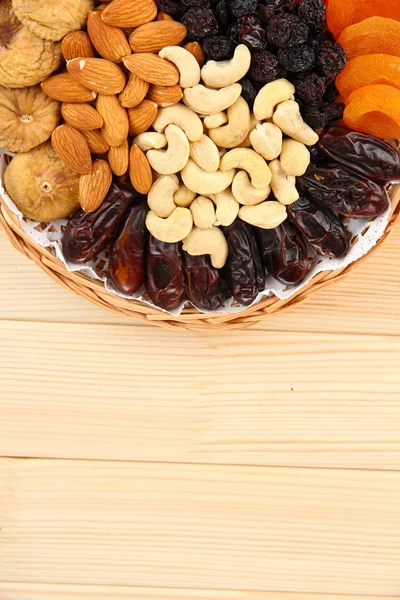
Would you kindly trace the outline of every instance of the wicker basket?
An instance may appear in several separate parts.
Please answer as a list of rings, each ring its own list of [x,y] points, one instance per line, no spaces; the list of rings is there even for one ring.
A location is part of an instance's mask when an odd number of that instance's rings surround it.
[[[38,245],[21,229],[18,218],[12,214],[0,197],[0,222],[14,247],[35,262],[49,275],[60,284],[97,305],[121,316],[134,317],[167,329],[197,330],[198,331],[215,330],[244,329],[268,317],[292,309],[306,301],[311,295],[326,286],[344,278],[388,238],[400,219],[400,184],[391,187],[392,215],[384,235],[376,246],[363,258],[342,269],[319,273],[304,287],[289,299],[281,300],[276,297],[270,297],[239,313],[233,314],[203,314],[192,308],[184,309],[181,315],[176,317],[146,306],[135,300],[124,299],[106,290],[102,283],[91,279],[80,273],[68,272],[64,265],[48,250]]]

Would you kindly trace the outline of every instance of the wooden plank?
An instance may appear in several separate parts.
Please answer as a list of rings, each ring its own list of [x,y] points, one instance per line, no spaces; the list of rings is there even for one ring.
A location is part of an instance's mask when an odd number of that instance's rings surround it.
[[[391,596],[374,596],[317,594],[297,593],[258,591],[204,590],[169,588],[143,588],[124,586],[69,585],[51,584],[0,583],[1,600],[118,600],[126,598],[130,600],[257,600],[390,600]]]
[[[398,301],[400,290],[400,271],[397,265],[397,258],[400,253],[400,229],[392,237],[387,243],[345,280],[320,292],[303,306],[290,313],[270,318],[257,325],[255,329],[281,331],[339,332],[368,333],[400,334],[400,313]],[[57,285],[35,265],[19,254],[6,240],[4,232],[0,230],[0,318],[10,320],[27,320],[73,322],[125,323],[135,326],[147,326],[139,321],[117,317],[94,306]]]
[[[8,459],[0,460],[0,511],[1,529],[0,580],[14,582],[81,584],[247,590],[262,590],[329,594],[400,595],[400,472],[382,472],[199,465]]]
[[[107,325],[20,323],[2,321],[0,327],[0,455],[128,460],[390,469],[400,469],[399,338],[394,336],[271,333],[267,339],[262,331],[232,332],[218,336],[218,342],[208,334],[166,332],[152,329]]]

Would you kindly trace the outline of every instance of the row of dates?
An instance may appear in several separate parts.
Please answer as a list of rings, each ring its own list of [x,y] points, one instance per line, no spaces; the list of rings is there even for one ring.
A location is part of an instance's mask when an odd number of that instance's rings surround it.
[[[352,237],[342,221],[343,218],[374,218],[384,213],[389,206],[389,198],[385,188],[386,182],[400,179],[400,152],[395,144],[336,127],[327,131],[320,140],[318,147],[313,149],[313,159],[305,175],[297,180],[301,198],[288,208],[288,220],[274,230],[265,230],[252,227],[240,220],[223,229],[229,248],[229,258],[223,270],[213,268],[208,256],[192,256],[182,251],[180,244],[168,244],[157,240],[146,231],[145,220],[148,209],[146,199],[137,195],[127,183],[114,183],[106,199],[98,210],[92,213],[77,212],[69,221],[63,237],[63,253],[68,262],[83,264],[92,261],[106,247],[110,248],[109,274],[115,288],[126,295],[132,295],[144,285],[153,303],[166,310],[175,310],[185,297],[198,307],[207,310],[216,310],[231,296],[242,305],[250,305],[264,288],[267,273],[284,284],[293,286],[302,282],[314,265],[316,255],[341,258],[348,253]]]

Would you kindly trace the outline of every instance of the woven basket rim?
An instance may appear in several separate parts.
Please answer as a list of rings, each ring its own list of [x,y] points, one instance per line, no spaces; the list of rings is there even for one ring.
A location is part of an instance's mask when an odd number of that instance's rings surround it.
[[[353,263],[338,270],[321,272],[314,276],[309,283],[288,299],[281,300],[275,296],[268,297],[256,304],[238,313],[215,313],[203,314],[193,307],[186,307],[179,316],[174,316],[143,304],[139,300],[122,298],[107,290],[101,281],[94,280],[79,272],[69,272],[63,263],[47,249],[42,247],[32,240],[26,232],[21,228],[18,217],[12,213],[6,205],[4,200],[0,195],[0,223],[13,246],[24,255],[32,260],[59,284],[98,306],[118,315],[136,318],[166,329],[192,330],[197,331],[244,329],[264,319],[293,309],[303,303],[315,293],[325,287],[341,280],[372,254],[393,232],[400,219],[400,185],[393,185],[390,190],[392,210],[388,225],[383,236],[368,253]]]

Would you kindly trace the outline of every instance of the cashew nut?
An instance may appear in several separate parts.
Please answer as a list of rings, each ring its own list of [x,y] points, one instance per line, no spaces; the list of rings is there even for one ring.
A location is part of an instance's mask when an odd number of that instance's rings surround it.
[[[189,158],[190,147],[189,142],[184,132],[177,125],[170,125],[165,129],[165,134],[168,142],[168,146],[167,150],[149,150],[147,153],[147,158],[152,168],[160,174],[167,175],[177,173],[183,169]]]
[[[200,81],[200,67],[195,57],[187,50],[179,46],[166,46],[159,53],[160,57],[168,60],[176,65],[180,73],[180,79],[179,83],[182,88],[186,88],[196,86]]]
[[[273,122],[287,135],[297,141],[309,146],[317,143],[319,138],[317,133],[302,120],[298,103],[292,100],[288,100],[279,104],[273,116]]]
[[[210,196],[216,206],[216,219],[214,223],[215,226],[228,226],[232,224],[235,220],[238,214],[240,208],[239,204],[235,199],[230,189],[226,189],[226,190],[217,194]]]
[[[210,115],[223,111],[232,105],[241,94],[242,86],[236,83],[218,90],[207,88],[201,84],[197,85],[192,88],[188,88],[184,90],[184,94],[183,101],[188,107],[199,114]]]
[[[204,170],[208,172],[214,172],[218,170],[220,162],[219,150],[213,141],[207,136],[203,134],[200,140],[190,143],[190,157]]]
[[[269,184],[271,180],[271,173],[265,160],[253,150],[244,148],[237,148],[228,152],[222,157],[219,170],[224,171],[229,169],[238,168],[242,169],[248,172],[251,178],[252,185],[257,188],[266,188]]]
[[[273,201],[267,201],[255,206],[244,206],[239,209],[239,218],[251,225],[264,229],[271,229],[275,228],[279,225],[286,219],[287,215],[285,206],[279,202]]]
[[[232,84],[243,78],[249,70],[251,61],[251,54],[247,46],[242,44],[236,47],[233,58],[229,60],[221,61],[217,62],[213,60],[208,61],[203,67],[201,71],[201,75],[202,79],[206,85],[212,88],[221,88]]]
[[[185,133],[189,141],[195,141],[200,139],[203,133],[203,125],[197,114],[189,108],[181,104],[175,104],[175,105],[163,108],[159,110],[156,118],[152,126],[156,132],[164,132],[164,131],[168,125],[173,124],[181,128]]]
[[[287,175],[283,169],[280,160],[276,159],[268,164],[272,174],[271,187],[277,200],[283,204],[288,205],[299,199],[299,195],[296,186],[296,181],[295,177]]]
[[[213,266],[218,269],[222,268],[225,264],[228,256],[228,244],[222,231],[216,227],[212,227],[208,229],[201,229],[194,226],[192,230],[189,234],[183,241],[183,249],[189,254],[193,256],[200,256],[205,254],[209,254]]]
[[[250,134],[250,141],[255,151],[268,161],[270,161],[278,157],[282,150],[282,132],[277,126],[272,123],[264,123],[257,126]]]
[[[146,226],[150,233],[157,239],[163,242],[170,243],[175,243],[181,241],[188,236],[193,226],[193,222],[192,215],[189,209],[185,208],[177,207],[174,211],[168,218],[164,219],[157,216],[155,212],[149,211],[146,218]]]
[[[184,207],[189,207],[195,198],[196,197],[196,193],[190,190],[183,184],[181,184],[175,193],[173,198],[174,202],[177,206]]]
[[[167,145],[167,140],[165,135],[160,133],[154,132],[146,132],[139,135],[134,138],[132,143],[137,145],[141,150],[145,152],[151,149],[161,149]]]
[[[268,185],[264,188],[257,189],[250,182],[248,175],[245,171],[239,171],[234,178],[232,185],[232,192],[237,202],[241,204],[250,206],[259,204],[268,198],[271,192],[270,186]]]
[[[199,196],[196,200],[194,200],[190,207],[192,214],[194,225],[200,228],[205,229],[212,227],[216,219],[215,211],[213,202],[210,199],[203,196]]]
[[[207,195],[219,193],[229,187],[233,180],[235,173],[234,169],[223,171],[219,170],[213,173],[209,173],[200,168],[190,157],[187,164],[184,168],[181,173],[182,180],[186,187],[200,195]]]
[[[240,96],[233,105],[229,107],[227,111],[228,119],[228,124],[224,126],[212,129],[208,132],[210,137],[219,147],[228,148],[233,148],[241,144],[248,134],[250,129],[250,111],[247,102]]]
[[[261,121],[261,120],[270,119],[273,115],[276,105],[292,98],[295,92],[295,88],[292,83],[285,79],[279,79],[265,85],[258,93],[254,102],[253,111],[256,118]]]
[[[227,123],[228,122],[228,118],[227,113],[223,112],[218,112],[218,113],[211,115],[205,116],[204,121],[204,125],[208,130],[216,128],[221,126]]]
[[[179,186],[179,178],[175,175],[167,175],[159,178],[154,182],[148,193],[148,204],[151,210],[155,212],[159,217],[166,218],[170,216],[176,207],[174,200],[174,194],[177,190]]]
[[[240,147],[247,148],[251,148],[250,133],[255,129],[258,124],[260,124],[260,121],[255,118],[253,113],[250,116],[250,127],[249,132],[245,139],[243,141],[239,146]]]
[[[311,156],[309,151],[305,145],[292,139],[284,139],[282,150],[280,157],[281,166],[287,175],[296,176],[302,176],[306,171],[310,163]]]

